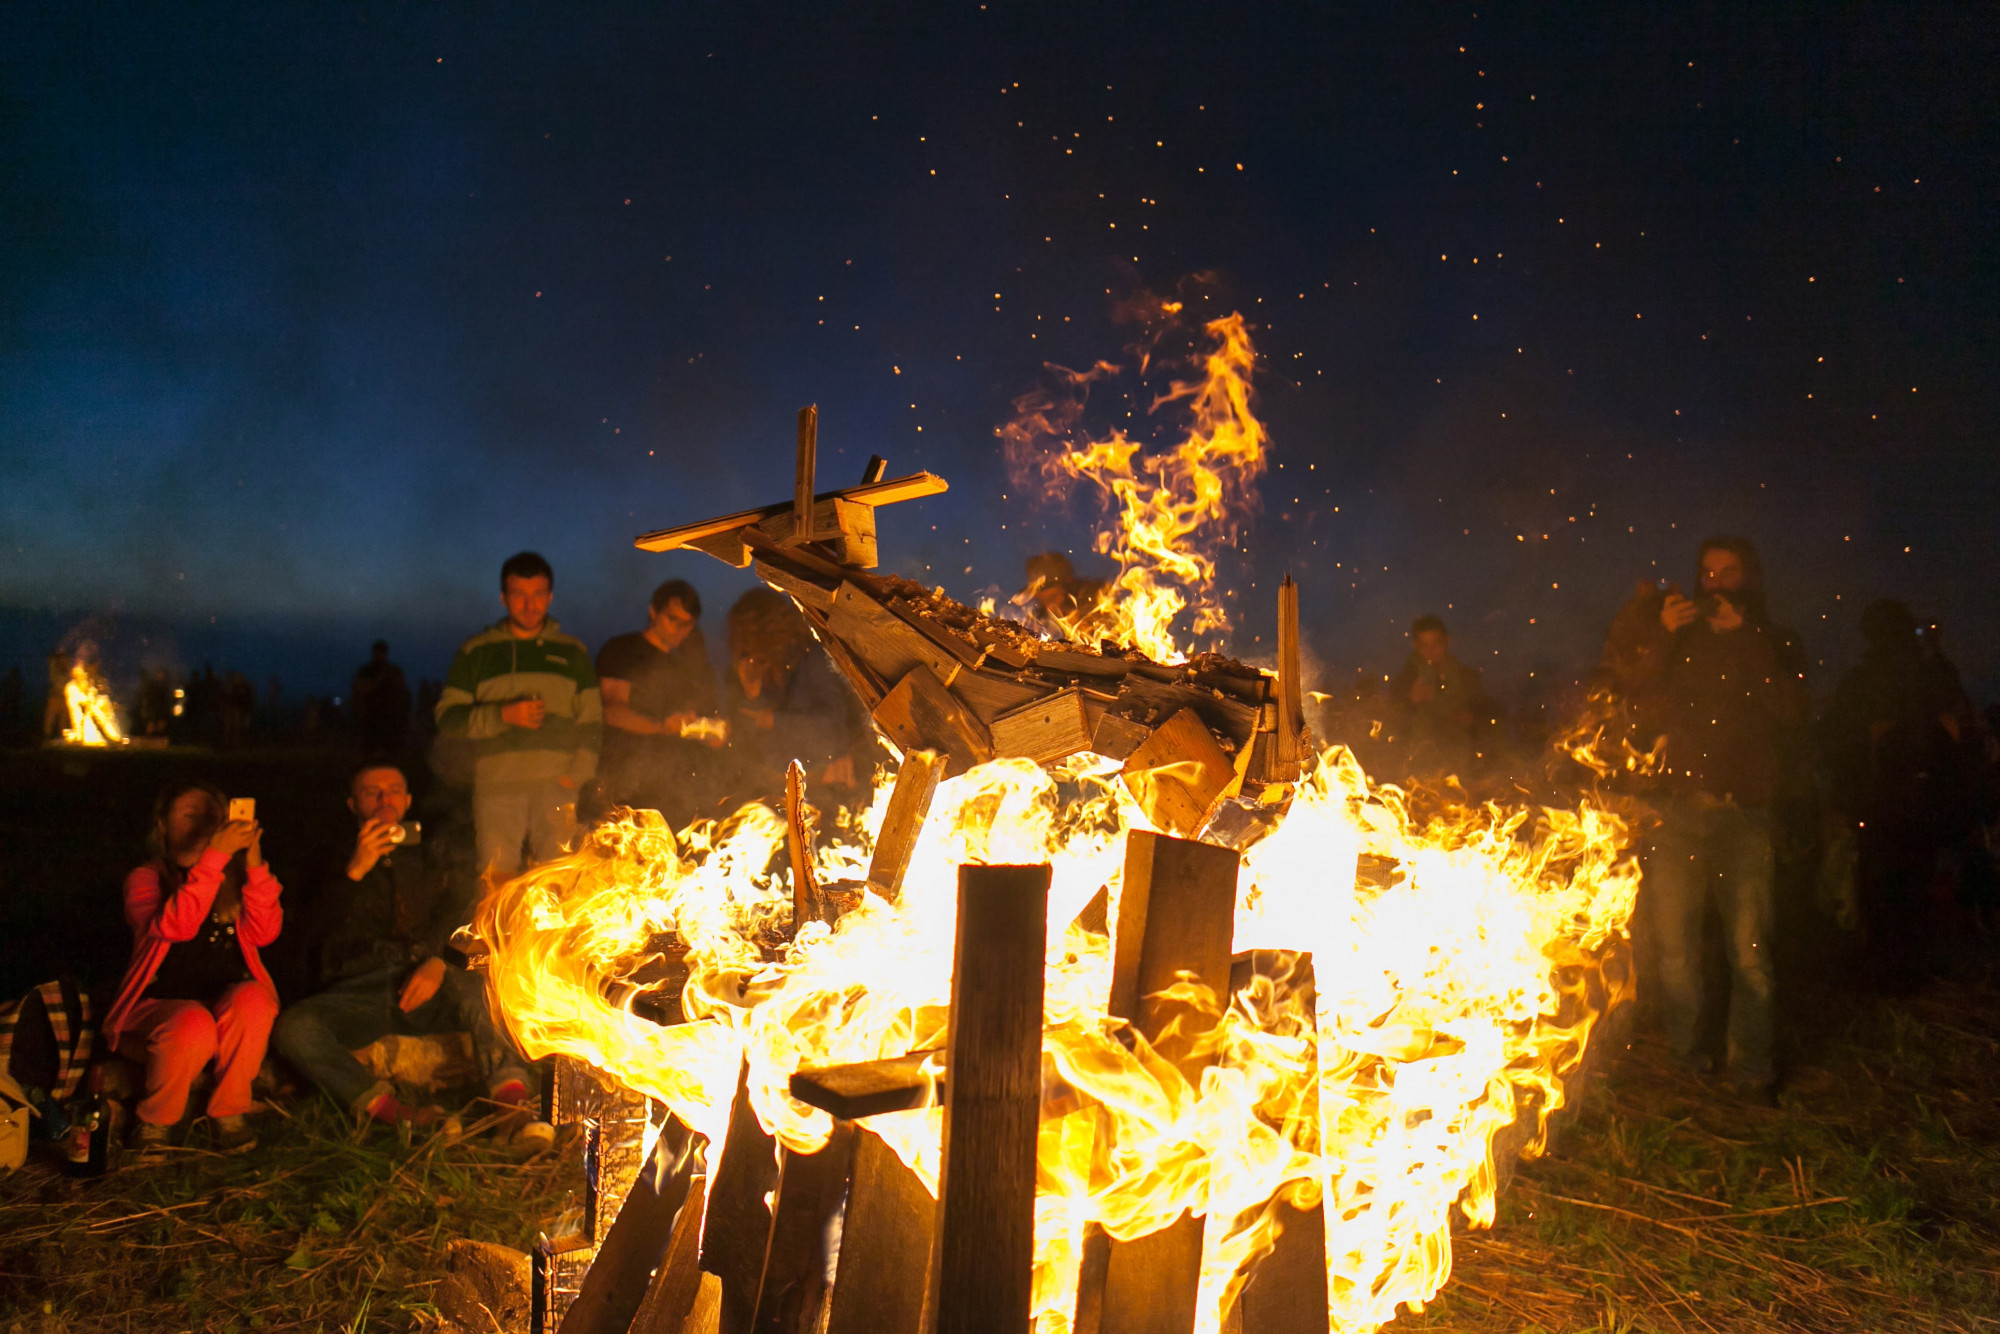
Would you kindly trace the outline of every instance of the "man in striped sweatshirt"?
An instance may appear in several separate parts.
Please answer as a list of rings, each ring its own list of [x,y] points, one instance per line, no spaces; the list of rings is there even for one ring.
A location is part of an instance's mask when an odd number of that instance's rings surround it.
[[[532,862],[556,857],[572,833],[577,792],[596,770],[602,730],[599,688],[588,650],[548,616],[554,576],[548,562],[536,552],[522,552],[506,560],[501,569],[501,592],[508,616],[460,645],[435,711],[439,731],[475,741],[474,810],[480,866],[510,877],[521,869],[524,840]]]

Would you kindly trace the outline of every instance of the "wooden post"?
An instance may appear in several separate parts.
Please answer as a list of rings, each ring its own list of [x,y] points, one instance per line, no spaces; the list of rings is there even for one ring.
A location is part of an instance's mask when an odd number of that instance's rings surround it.
[[[862,480],[862,485],[872,485],[880,482],[886,473],[887,461],[881,455],[871,455],[864,469]]]
[[[946,766],[943,757],[934,751],[920,749],[907,752],[899,769],[868,872],[868,881],[891,903],[899,901],[903,880],[917,839]]]
[[[830,1260],[827,1250],[831,1226],[843,1207],[857,1129],[851,1122],[836,1121],[831,1139],[822,1149],[809,1155],[783,1151],[772,1209],[772,1224],[765,1255],[753,1327],[756,1334],[810,1334],[819,1327]]]
[[[801,543],[811,540],[813,529],[813,514],[815,495],[817,411],[816,405],[803,408],[799,411],[797,423],[797,447],[793,509],[793,543]]]
[[[665,1156],[670,1168],[658,1182],[651,1163],[642,1166],[616,1218],[596,1250],[577,1296],[561,1319],[560,1334],[625,1334],[647,1293],[652,1276],[667,1247],[700,1157],[698,1136],[670,1116],[655,1151]]]
[[[1128,1020],[1164,1056],[1198,1081],[1201,1063],[1189,1051],[1204,1022],[1197,1012],[1157,997],[1184,971],[1195,975],[1225,1001],[1229,993],[1238,855],[1227,848],[1145,831],[1130,832],[1115,931],[1109,1014]],[[1194,1328],[1203,1239],[1203,1219],[1186,1213],[1164,1229],[1129,1241],[1117,1241],[1095,1231],[1087,1240],[1080,1273],[1075,1327],[1079,1334],[1186,1334]],[[1161,1036],[1176,1016],[1183,1026],[1176,1041]]]
[[[1299,777],[1304,758],[1301,741],[1304,723],[1300,674],[1300,653],[1298,619],[1298,586],[1287,573],[1281,581],[1278,604],[1277,645],[1278,655],[1276,688],[1277,722],[1272,765],[1268,777],[1273,781],[1290,782]]]
[[[765,1197],[775,1184],[777,1173],[774,1141],[760,1126],[747,1094],[747,1063],[739,1074],[727,1135],[710,1179],[709,1203],[702,1234],[700,1268],[719,1277],[722,1285],[721,1310],[718,1323],[720,1334],[750,1334],[772,1218]]]
[[[925,1312],[924,1300],[936,1229],[937,1206],[919,1177],[872,1131],[856,1126],[847,1207],[842,1223],[839,1255],[825,1334],[922,1334]]]
[[[707,1176],[697,1174],[690,1182],[687,1195],[678,1212],[666,1250],[645,1297],[630,1326],[630,1334],[679,1334],[699,1295],[702,1276],[699,1266],[699,1243],[706,1198]]]
[[[1049,866],[968,865],[960,867],[946,1100],[941,1149],[940,1187],[928,1299],[934,1334],[1027,1334],[1031,1311],[1036,1155],[1041,1079],[1041,1037]]]
[[[806,824],[803,768],[795,758],[786,769],[785,803],[787,846],[793,886],[794,912],[792,931],[794,935],[809,921],[817,920],[820,915],[820,896],[814,870],[812,846]]]

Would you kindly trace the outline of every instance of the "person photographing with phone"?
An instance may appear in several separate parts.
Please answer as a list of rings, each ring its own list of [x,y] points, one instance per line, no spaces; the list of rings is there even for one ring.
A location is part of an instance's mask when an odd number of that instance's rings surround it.
[[[1647,735],[1663,737],[1661,822],[1647,858],[1643,891],[1658,951],[1662,1013],[1672,1051],[1685,1062],[1700,1064],[1698,1024],[1707,998],[1727,1007],[1727,1073],[1742,1094],[1769,1101],[1775,1090],[1774,868],[1773,808],[1806,708],[1805,659],[1796,639],[1771,623],[1766,610],[1762,566],[1754,546],[1742,538],[1716,537],[1702,543],[1697,556],[1696,594],[1690,597],[1672,583],[1641,591],[1623,611],[1607,642],[1606,663],[1638,708]],[[1706,998],[1702,954],[1704,916],[1712,905],[1721,921],[1730,974],[1726,997]]]
[[[470,875],[455,875],[447,857],[431,855],[420,825],[407,819],[412,799],[405,774],[391,761],[365,761],[351,774],[347,807],[357,826],[343,861],[328,875],[316,903],[321,991],[283,1011],[272,1039],[278,1052],[330,1097],[357,1116],[390,1124],[405,1121],[423,1125],[438,1118],[434,1108],[405,1106],[389,1081],[379,1081],[351,1054],[388,1035],[427,1036],[466,1031],[489,1099],[512,1114],[501,1123],[506,1137],[516,1136],[528,1122],[526,1066],[495,1025],[485,999],[483,980],[447,958],[450,935],[470,919],[477,880]]]
[[[216,1076],[205,1107],[221,1146],[235,1152],[253,1147],[251,1084],[263,1060],[280,1000],[258,953],[277,939],[282,928],[281,886],[265,862],[254,804],[246,798],[231,802],[209,784],[185,783],[162,791],[154,809],[153,860],[129,873],[124,886],[125,915],[134,935],[133,954],[103,1027],[108,1047],[145,1065],[145,1093],[138,1105],[133,1139],[143,1162],[163,1155],[183,1116],[194,1078],[213,1060]]]

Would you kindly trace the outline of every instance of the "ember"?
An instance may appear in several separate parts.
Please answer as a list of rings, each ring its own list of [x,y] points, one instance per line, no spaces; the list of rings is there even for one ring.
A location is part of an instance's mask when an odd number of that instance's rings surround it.
[[[650,550],[692,545],[756,572],[795,599],[904,762],[866,811],[815,843],[808,821],[757,805],[676,833],[651,812],[632,812],[597,829],[575,853],[516,878],[481,906],[496,1002],[525,1053],[582,1060],[659,1103],[710,1144],[709,1241],[741,1233],[722,1181],[766,1133],[783,1149],[760,1279],[723,1279],[723,1309],[832,1301],[829,1329],[867,1327],[841,1309],[850,1266],[905,1266],[939,1323],[968,1293],[954,1209],[1006,1197],[1006,1170],[968,1180],[950,1163],[996,1149],[986,1112],[989,1062],[1004,1063],[997,1010],[1033,994],[995,972],[964,993],[969,957],[986,970],[1022,917],[996,914],[971,870],[1047,866],[1039,1000],[1041,1087],[1032,1165],[1032,1262],[1021,1292],[1041,1332],[1124,1329],[1140,1290],[1179,1329],[1278,1328],[1270,1309],[1324,1306],[1326,1329],[1371,1330],[1428,1301],[1450,1277],[1452,1210],[1481,1227],[1494,1218],[1496,1137],[1516,1126],[1520,1152],[1536,1153],[1600,1015],[1624,996],[1623,936],[1639,881],[1625,823],[1601,805],[1513,812],[1488,804],[1419,820],[1397,788],[1373,784],[1345,749],[1314,747],[1299,708],[1295,588],[1282,590],[1276,673],[1178,647],[1169,627],[1190,604],[1207,630],[1205,532],[1258,467],[1263,432],[1249,412],[1247,331],[1235,317],[1214,323],[1206,380],[1169,395],[1194,407],[1194,428],[1166,463],[1135,462],[1136,446],[1089,446],[1061,466],[1102,483],[1121,506],[1100,547],[1118,556],[1104,648],[1045,642],[907,581],[875,575],[874,506],[943,490],[928,474],[815,493],[816,414],[802,413],[795,501],[640,538]],[[881,1223],[900,1174],[940,1204]],[[863,1170],[861,1144],[889,1147],[894,1161]],[[779,1254],[793,1232],[826,1253]],[[683,1022],[656,1023],[663,990]],[[1323,1295],[1300,1287],[1300,1272],[1326,1275]],[[997,1233],[990,1267],[1009,1268]]]

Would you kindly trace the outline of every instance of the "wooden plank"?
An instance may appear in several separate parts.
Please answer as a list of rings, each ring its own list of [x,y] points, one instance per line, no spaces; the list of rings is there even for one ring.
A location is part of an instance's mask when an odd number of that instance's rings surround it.
[[[839,497],[817,501],[811,512],[810,536],[803,540],[824,546],[832,560],[839,565],[865,569],[874,568],[877,562],[877,540],[873,508]],[[762,521],[754,530],[775,540],[787,551],[796,550],[801,543],[794,536],[797,530],[795,516],[788,511]]]
[[[691,538],[681,545],[701,551],[733,567],[742,568],[748,565],[751,559],[751,549],[745,542],[742,529],[733,529]]]
[[[934,1334],[1027,1334],[1030,1324],[1045,938],[1050,866],[967,865],[960,868],[949,1032],[949,1090],[943,1120],[937,1225],[928,1296]]]
[[[640,535],[633,541],[636,548],[650,551],[663,552],[694,544],[696,539],[736,529],[752,527],[778,514],[791,512],[794,502],[787,501]],[[944,493],[949,489],[946,480],[925,471],[876,483],[821,493],[814,497],[815,501],[839,498],[865,505],[877,507]]]
[[[803,606],[821,611],[830,610],[832,603],[832,590],[799,571],[783,568],[773,559],[759,557],[754,560],[754,572],[767,584],[791,597]]]
[[[997,756],[1019,756],[1041,763],[1051,763],[1091,747],[1093,732],[1082,689],[1072,686],[996,717],[991,726],[992,747]]]
[[[924,1326],[924,1300],[935,1235],[937,1206],[921,1180],[876,1134],[857,1128],[847,1207],[842,1223],[840,1248],[825,1334],[920,1334]]]
[[[929,749],[906,749],[875,844],[867,879],[885,899],[893,903],[900,900],[903,881],[915,845],[946,767],[944,757]]]
[[[1145,831],[1130,832],[1115,930],[1108,1014],[1127,1019],[1163,1055],[1196,1080],[1206,1059],[1193,1055],[1196,1040],[1211,1022],[1203,1013],[1156,995],[1189,972],[1226,998],[1230,983],[1238,855],[1231,849]],[[1165,1229],[1128,1241],[1090,1239],[1079,1284],[1076,1328],[1079,1334],[1186,1334],[1194,1328],[1204,1220],[1185,1213]]]
[[[816,878],[811,840],[807,829],[804,793],[804,771],[795,758],[786,766],[785,807],[788,858],[792,876],[794,911],[792,929],[794,934],[807,923],[820,918],[821,898]]]
[[[1274,1206],[1278,1233],[1273,1251],[1257,1262],[1237,1300],[1241,1334],[1324,1334],[1329,1327],[1331,1306],[1323,1203],[1304,1210],[1282,1201]]]
[[[679,1334],[699,1295],[703,1275],[698,1267],[701,1223],[706,1201],[706,1175],[693,1176],[686,1196],[676,1216],[669,1242],[644,1299],[630,1326],[630,1334]]]
[[[1301,774],[1304,757],[1302,735],[1305,725],[1302,699],[1298,607],[1298,586],[1287,573],[1281,581],[1278,605],[1278,669],[1274,692],[1277,715],[1270,763],[1266,767],[1265,782],[1295,782]]]
[[[880,482],[886,472],[887,462],[881,455],[871,455],[863,470],[862,484],[866,486]]]
[[[884,682],[899,682],[915,665],[926,665],[940,680],[958,665],[955,659],[852,582],[845,582],[836,590],[828,619],[829,629]]]
[[[797,419],[797,441],[795,465],[795,486],[792,509],[791,543],[801,543],[812,540],[812,514],[814,507],[816,471],[817,405],[809,405],[799,411]]]
[[[783,1151],[773,1206],[773,1221],[765,1257],[753,1327],[755,1334],[809,1334],[818,1328],[827,1290],[829,1233],[843,1205],[857,1131],[850,1122],[836,1122],[827,1145],[811,1155]]]
[[[614,1221],[594,1255],[576,1297],[563,1316],[558,1334],[625,1334],[647,1294],[653,1274],[667,1248],[700,1155],[692,1150],[695,1134],[670,1117],[657,1150],[676,1164],[656,1186],[655,1172],[640,1170]]]
[[[1009,674],[981,669],[961,669],[950,681],[949,689],[960,698],[983,724],[988,724],[1000,714],[1023,705],[1052,691],[1049,685],[1029,682]]]
[[[1044,647],[1037,649],[1032,661],[1034,666],[1049,671],[1089,676],[1122,678],[1132,670],[1132,663],[1125,659],[1066,649]]]
[[[714,1274],[704,1273],[700,1276],[700,1286],[693,1304],[677,1334],[720,1334],[721,1299],[722,1287],[720,1280]]]
[[[1121,712],[1135,714],[1150,725],[1156,726],[1183,709],[1192,708],[1210,729],[1240,745],[1248,744],[1258,725],[1259,708],[1222,692],[1204,689],[1190,683],[1162,683],[1142,674],[1143,664],[1135,664],[1133,672],[1120,681],[1118,696]]]
[[[879,1060],[822,1067],[801,1068],[790,1076],[789,1091],[795,1099],[844,1119],[857,1120],[879,1114],[930,1105],[941,1098],[943,1051],[932,1049]]]
[[[1214,805],[1236,776],[1233,763],[1193,709],[1182,709],[1153,731],[1127,758],[1122,774],[1127,788],[1155,825],[1182,836],[1192,837],[1204,826]]]
[[[772,1216],[765,1198],[777,1180],[775,1142],[760,1126],[747,1094],[747,1065],[740,1071],[726,1138],[712,1176],[701,1247],[700,1269],[719,1278],[722,1288],[718,1334],[750,1334]]]
[[[829,659],[854,691],[866,709],[872,713],[887,693],[887,685],[864,663],[855,656],[845,643],[832,633],[825,615],[809,607],[801,607],[802,612]]]
[[[1151,735],[1152,728],[1107,710],[1096,722],[1089,749],[1094,753],[1113,759],[1125,760]]]
[[[952,696],[925,665],[912,667],[871,714],[876,725],[889,740],[906,753],[918,749],[936,750],[946,758],[949,772],[962,772],[993,757],[992,741],[986,730],[961,701]]]

